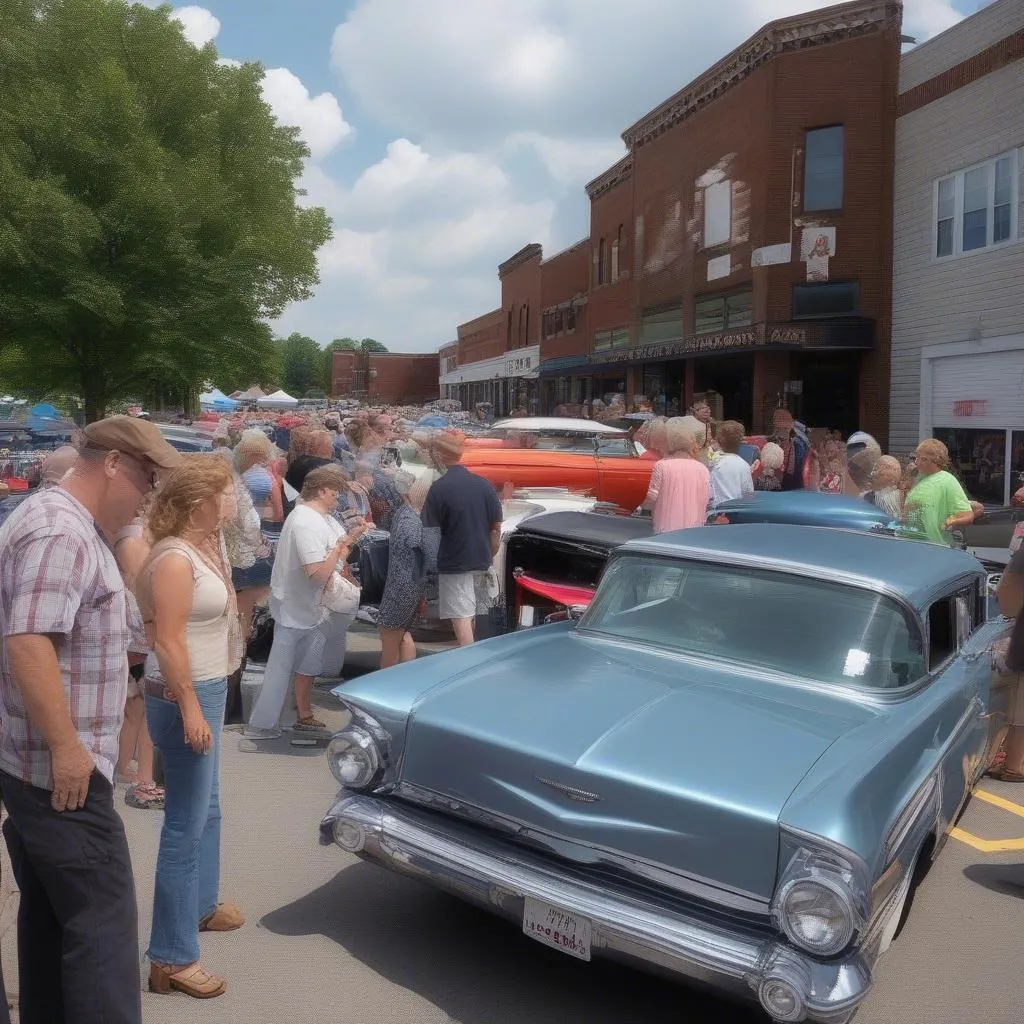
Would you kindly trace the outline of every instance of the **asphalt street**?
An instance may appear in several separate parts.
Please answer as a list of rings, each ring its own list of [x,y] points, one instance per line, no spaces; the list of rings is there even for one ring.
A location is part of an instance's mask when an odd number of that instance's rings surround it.
[[[222,896],[241,905],[250,920],[237,934],[201,936],[203,964],[227,978],[228,994],[203,1004],[180,995],[142,995],[146,1024],[177,1024],[186,1020],[217,1024],[339,1021],[345,1024],[576,1024],[677,1024],[681,1021],[764,1024],[760,1011],[604,962],[585,964],[529,940],[516,929],[458,901],[317,843],[317,824],[337,790],[319,749],[293,747],[286,739],[254,745],[230,730],[224,733],[223,778]],[[954,836],[920,887],[906,927],[877,969],[875,988],[857,1018],[858,1024],[1011,1024],[1024,1021],[1024,975],[1019,964],[1024,935],[1024,788],[984,781],[982,788],[990,797],[972,799]],[[122,807],[135,867],[143,947],[149,930],[154,868],[161,814]],[[0,920],[3,965],[9,993],[17,990],[13,919],[17,893],[7,898]],[[348,670],[351,674],[373,670],[377,647],[370,638],[355,635]],[[331,725],[340,725],[344,715],[327,692],[317,698]],[[2,877],[10,884],[10,866],[4,860]]]

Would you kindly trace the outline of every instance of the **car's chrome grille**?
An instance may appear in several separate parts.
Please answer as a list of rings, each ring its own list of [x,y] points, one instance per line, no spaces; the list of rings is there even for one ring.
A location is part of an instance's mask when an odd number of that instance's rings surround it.
[[[732,894],[720,889],[722,901],[685,890],[686,881],[681,875],[662,881],[644,876],[645,865],[636,865],[636,869],[607,861],[586,863],[557,853],[557,847],[566,845],[556,837],[548,837],[536,831],[518,830],[461,804],[441,807],[446,801],[436,795],[412,791],[410,787],[404,787],[403,800],[422,810],[425,805],[432,807],[438,820],[456,819],[455,828],[469,829],[507,846],[511,857],[518,847],[541,853],[569,877],[596,885],[604,889],[656,904],[664,910],[692,916],[698,915],[710,923],[728,924],[732,927],[745,926],[767,936],[776,934],[771,927],[767,903],[761,910],[753,909],[753,900],[732,900]],[[726,900],[736,904],[727,906]],[[663,878],[670,873],[662,871]],[[701,888],[695,884],[691,888]]]

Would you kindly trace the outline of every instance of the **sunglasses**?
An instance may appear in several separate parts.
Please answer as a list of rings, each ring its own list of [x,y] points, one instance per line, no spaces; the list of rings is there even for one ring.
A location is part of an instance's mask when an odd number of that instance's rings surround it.
[[[119,456],[129,459],[136,468],[139,474],[139,478],[143,480],[145,485],[144,493],[156,490],[160,484],[159,471],[149,463],[146,462],[136,456],[122,452],[118,452]]]

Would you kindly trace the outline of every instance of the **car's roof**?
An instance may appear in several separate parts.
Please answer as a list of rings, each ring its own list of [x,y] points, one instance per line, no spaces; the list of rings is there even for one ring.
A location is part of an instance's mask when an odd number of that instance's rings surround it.
[[[519,525],[516,532],[536,535],[603,548],[609,550],[636,538],[650,537],[652,530],[652,521],[648,518],[622,516],[583,511],[566,510],[530,517]]]
[[[629,543],[626,550],[663,555],[740,562],[754,568],[797,568],[810,571],[816,578],[849,582],[880,590],[887,590],[920,607],[943,585],[963,576],[984,574],[984,569],[975,557],[964,551],[922,541],[876,535],[864,532],[772,523],[701,527],[673,532]]]
[[[756,491],[751,495],[723,502],[715,507],[715,512],[722,513],[737,512],[778,516],[796,516],[804,520],[818,517],[827,518],[830,514],[839,515],[846,519],[853,518],[882,523],[889,521],[891,517],[872,503],[860,498],[801,489],[789,491]]]
[[[500,430],[541,431],[559,431],[589,434],[610,434],[621,435],[625,433],[621,428],[581,418],[559,417],[525,417],[499,420],[492,424],[491,429]]]

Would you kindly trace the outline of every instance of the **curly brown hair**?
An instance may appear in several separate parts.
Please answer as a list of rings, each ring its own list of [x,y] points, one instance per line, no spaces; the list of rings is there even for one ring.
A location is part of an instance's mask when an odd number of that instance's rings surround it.
[[[291,427],[289,434],[289,441],[288,462],[289,466],[300,457],[312,454],[310,448],[311,444],[312,430],[309,426],[300,426]]]
[[[205,502],[220,495],[233,485],[234,480],[230,464],[223,458],[198,454],[183,456],[182,463],[171,472],[153,499],[149,512],[147,526],[154,543],[168,537],[179,536],[187,529],[194,511]]]

